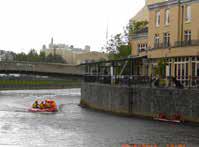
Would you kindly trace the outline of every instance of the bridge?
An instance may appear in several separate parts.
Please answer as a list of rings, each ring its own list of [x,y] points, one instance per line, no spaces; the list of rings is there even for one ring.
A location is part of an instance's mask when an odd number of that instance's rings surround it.
[[[57,76],[80,76],[82,75],[84,71],[82,67],[79,65],[60,64],[58,63],[41,63],[23,62],[0,62],[0,73],[4,73],[6,74],[11,73],[28,74],[42,75]]]

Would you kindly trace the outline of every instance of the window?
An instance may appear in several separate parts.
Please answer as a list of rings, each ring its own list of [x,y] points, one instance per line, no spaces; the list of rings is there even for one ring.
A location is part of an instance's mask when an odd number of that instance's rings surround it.
[[[160,25],[160,11],[157,11],[156,14],[156,27],[159,27]]]
[[[137,51],[139,51],[141,47],[139,43],[137,46]]]
[[[197,76],[199,76],[199,63],[197,63]]]
[[[160,43],[160,39],[159,34],[155,34],[154,41],[154,48],[159,48]]]
[[[185,18],[186,22],[190,22],[191,20],[191,7],[192,6],[188,5],[186,7],[186,14]]]
[[[182,78],[179,76],[181,75],[180,71],[181,73],[181,66],[182,65],[178,64],[178,75],[177,73],[178,79]]]
[[[176,77],[177,75],[177,64],[175,64],[174,76]]]
[[[186,30],[184,33],[184,37],[185,45],[190,45],[191,43],[191,31],[190,30]]]
[[[185,66],[184,68],[185,64],[181,64],[182,66],[182,79],[184,79],[185,71]]]
[[[145,43],[141,43],[139,44],[138,45],[138,52],[146,51],[147,47],[147,44]]]
[[[164,42],[163,46],[166,48],[170,46],[170,34],[168,33],[164,33],[164,39],[163,37]]]
[[[170,13],[170,10],[168,8],[165,12],[165,25],[169,25],[170,21],[170,15],[169,17]]]
[[[186,65],[186,71],[185,76],[186,74],[186,79],[188,79],[188,68],[189,64],[187,62]]]
[[[193,78],[196,74],[194,73],[196,72],[195,69],[196,64],[194,63],[192,63],[192,76]]]

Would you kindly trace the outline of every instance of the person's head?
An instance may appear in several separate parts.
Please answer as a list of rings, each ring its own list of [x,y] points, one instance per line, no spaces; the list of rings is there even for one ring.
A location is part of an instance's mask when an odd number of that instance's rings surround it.
[[[35,100],[35,103],[38,103],[38,100]]]

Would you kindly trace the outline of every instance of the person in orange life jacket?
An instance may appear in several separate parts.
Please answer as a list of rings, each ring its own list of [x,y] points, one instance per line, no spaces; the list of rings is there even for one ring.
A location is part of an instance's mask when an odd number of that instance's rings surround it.
[[[51,106],[49,102],[49,100],[45,100],[45,102],[44,107],[47,108],[51,108]]]

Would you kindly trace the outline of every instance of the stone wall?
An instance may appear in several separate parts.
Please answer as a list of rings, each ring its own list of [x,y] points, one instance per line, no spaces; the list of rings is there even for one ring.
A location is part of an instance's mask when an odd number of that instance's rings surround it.
[[[152,118],[160,113],[164,113],[168,116],[171,116],[177,114],[181,115],[185,121],[199,122],[199,90],[195,89],[174,89],[142,87],[132,87],[130,90],[128,87],[120,86],[115,86],[93,83],[82,83],[81,96],[81,103],[89,107],[94,109],[117,113],[147,117]]]
[[[108,85],[102,84],[94,84],[82,83],[81,90],[81,98],[83,102],[85,102],[91,107],[102,110],[106,111],[122,113],[128,113],[128,88],[124,87],[112,87]]]

